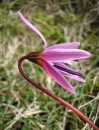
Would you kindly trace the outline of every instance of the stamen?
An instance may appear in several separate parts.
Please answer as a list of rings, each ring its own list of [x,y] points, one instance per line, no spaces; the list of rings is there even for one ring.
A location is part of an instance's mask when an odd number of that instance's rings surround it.
[[[54,64],[53,66],[61,70],[74,75],[82,76],[82,73],[75,71],[70,70],[62,67]]]

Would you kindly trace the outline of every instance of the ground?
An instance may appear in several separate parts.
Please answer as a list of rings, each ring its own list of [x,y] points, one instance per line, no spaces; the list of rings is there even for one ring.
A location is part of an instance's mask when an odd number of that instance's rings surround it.
[[[77,0],[52,0],[48,1],[44,0],[41,1],[37,0],[28,1],[28,0],[23,1],[21,0],[2,0],[0,3],[0,67],[0,129],[3,130],[93,130],[90,126],[69,109],[65,107],[33,86],[24,79],[19,72],[17,65],[19,58],[31,52],[35,52],[41,50],[43,47],[43,43],[39,36],[26,27],[22,22],[18,16],[17,11],[21,11],[26,18],[32,23],[40,30],[47,40],[48,46],[60,43],[70,42],[77,41],[81,43],[79,48],[90,52],[92,55],[90,58],[82,60],[79,62],[73,63],[71,67],[82,72],[84,74],[83,77],[86,81],[86,83],[81,83],[77,81],[71,79],[67,79],[73,86],[75,88],[76,94],[74,95],[68,92],[56,83],[46,74],[44,70],[38,66],[26,60],[23,65],[24,70],[29,77],[42,86],[60,97],[68,102],[73,105],[89,118],[99,127],[99,55],[99,5],[99,1],[87,0],[82,0],[82,2]]]

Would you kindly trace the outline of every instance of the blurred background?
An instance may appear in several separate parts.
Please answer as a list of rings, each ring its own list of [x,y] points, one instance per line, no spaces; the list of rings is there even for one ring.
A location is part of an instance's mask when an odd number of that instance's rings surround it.
[[[76,70],[81,71],[84,75],[83,77],[86,81],[86,83],[81,83],[75,80],[67,79],[73,86],[76,90],[76,94],[74,95],[68,92],[56,83],[47,75],[43,69],[36,65],[27,61],[23,62],[23,67],[25,72],[29,77],[42,86],[60,97],[76,107],[84,114],[88,117],[99,127],[99,0],[81,0],[83,1],[75,0],[36,0],[1,0],[0,3],[0,130],[93,130],[89,125],[70,110],[42,92],[38,90],[24,79],[19,72],[17,65],[19,58],[31,52],[35,52],[41,50],[43,47],[43,43],[41,38],[27,27],[22,22],[18,16],[17,11],[21,11],[22,14],[32,23],[40,30],[47,40],[48,46],[60,43],[77,41],[81,43],[79,48],[90,52],[92,55],[90,58],[82,60],[78,63],[73,63],[71,67]]]

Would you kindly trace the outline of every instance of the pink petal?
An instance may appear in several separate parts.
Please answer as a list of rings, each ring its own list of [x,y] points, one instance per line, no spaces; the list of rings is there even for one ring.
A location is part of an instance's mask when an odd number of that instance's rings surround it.
[[[83,50],[77,49],[47,49],[49,50],[44,50],[42,53],[42,57],[47,60],[51,62],[63,62],[67,60],[71,61],[72,60],[77,60],[87,58],[92,55],[88,52]]]
[[[44,48],[48,47],[47,46],[47,44],[46,40],[39,30],[32,24],[21,14],[22,13],[18,11],[18,14],[20,18],[25,24],[26,25],[32,30],[38,34],[40,36],[44,43]]]
[[[73,42],[69,43],[63,43],[54,45],[47,48],[45,49],[75,49],[81,44],[78,42]]]
[[[87,82],[85,80],[76,75],[72,75],[68,73],[64,72],[60,70],[58,70],[62,73],[61,74],[72,79],[82,82]]]
[[[75,90],[74,89],[71,85],[64,77],[60,72],[56,69],[48,62],[42,59],[41,62],[42,62],[42,66],[46,72],[47,72],[50,77],[51,77],[59,84],[64,88],[68,90],[70,92],[74,94],[75,94]]]

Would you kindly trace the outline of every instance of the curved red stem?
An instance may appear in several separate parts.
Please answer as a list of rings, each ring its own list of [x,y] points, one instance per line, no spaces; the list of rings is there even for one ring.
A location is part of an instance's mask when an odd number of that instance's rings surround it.
[[[93,130],[99,130],[99,128],[90,120],[77,109],[67,102],[60,98],[54,94],[45,89],[36,83],[27,76],[22,69],[21,65],[22,65],[23,60],[28,59],[28,55],[25,56],[22,57],[22,59],[21,57],[18,63],[18,67],[20,72],[25,79],[37,88],[48,95],[53,98],[59,102],[73,111],[80,117],[84,120],[91,126],[95,129]]]

